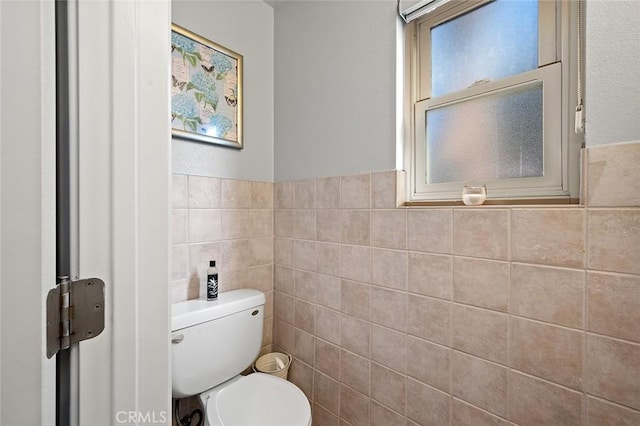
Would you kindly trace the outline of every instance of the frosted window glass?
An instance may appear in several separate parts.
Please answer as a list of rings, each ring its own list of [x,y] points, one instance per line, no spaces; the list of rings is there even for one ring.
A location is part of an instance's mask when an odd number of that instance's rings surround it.
[[[431,32],[432,96],[439,96],[469,87],[478,80],[489,79],[493,81],[533,69],[538,68],[538,9],[537,0],[497,0],[433,28]]]
[[[543,98],[542,83],[538,82],[521,87],[426,111],[426,184],[443,183],[543,176],[543,143],[542,106]]]

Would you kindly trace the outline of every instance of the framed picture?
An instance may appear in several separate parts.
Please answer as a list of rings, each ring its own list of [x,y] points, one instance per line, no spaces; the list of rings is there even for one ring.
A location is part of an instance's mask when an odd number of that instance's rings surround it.
[[[242,149],[242,72],[243,56],[172,23],[171,42],[171,64],[172,68],[171,97],[171,121],[172,135],[176,137],[227,146]]]

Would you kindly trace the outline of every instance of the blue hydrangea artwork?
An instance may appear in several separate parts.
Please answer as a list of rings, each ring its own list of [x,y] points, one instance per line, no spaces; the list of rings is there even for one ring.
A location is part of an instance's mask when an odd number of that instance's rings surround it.
[[[173,25],[171,37],[172,81],[171,125],[174,135],[182,138],[193,139],[242,148],[241,134],[240,130],[242,56],[175,25]]]

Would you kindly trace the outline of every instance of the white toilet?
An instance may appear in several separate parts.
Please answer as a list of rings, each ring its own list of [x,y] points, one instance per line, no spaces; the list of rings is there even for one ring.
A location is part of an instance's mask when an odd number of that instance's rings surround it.
[[[198,395],[205,411],[205,426],[310,426],[312,421],[309,402],[303,392],[292,383],[268,374],[256,373],[245,376],[240,375],[257,357],[261,348],[265,298],[264,293],[249,288],[220,293],[217,301],[193,300],[177,303],[172,306],[172,394],[175,399]]]

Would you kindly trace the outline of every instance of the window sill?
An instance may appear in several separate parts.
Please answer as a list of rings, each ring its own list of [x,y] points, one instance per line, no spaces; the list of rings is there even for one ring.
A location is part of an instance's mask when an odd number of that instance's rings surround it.
[[[462,201],[456,201],[452,200],[448,201],[408,201],[403,203],[401,207],[468,207],[472,208],[489,207],[521,206],[540,207],[547,207],[555,205],[565,207],[582,207],[578,198],[565,198],[528,199],[492,199],[486,200],[484,204],[475,206],[465,206]]]

